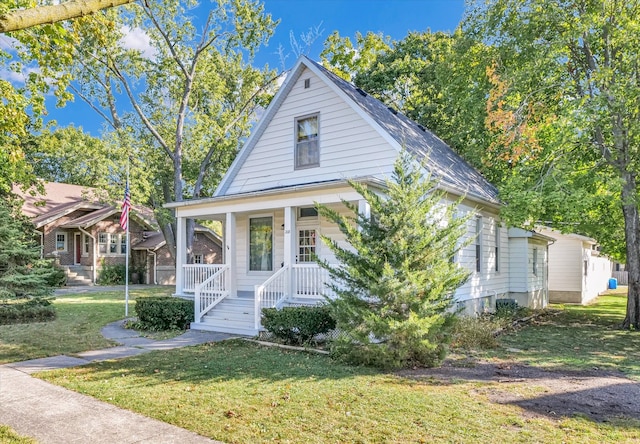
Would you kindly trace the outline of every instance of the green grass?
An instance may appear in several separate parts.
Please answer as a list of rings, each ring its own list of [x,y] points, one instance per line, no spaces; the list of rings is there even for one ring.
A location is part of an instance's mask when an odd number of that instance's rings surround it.
[[[37,442],[36,440],[31,438],[22,436],[18,434],[12,429],[8,426],[0,425],[0,443],[11,444],[36,444]]]
[[[63,295],[57,296],[54,302],[57,312],[57,319],[49,322],[5,325],[0,326],[0,364],[63,354],[70,354],[116,345],[101,335],[100,331],[106,324],[124,318],[124,293],[113,292],[101,292]],[[130,296],[132,303],[129,308],[129,315],[134,315],[135,297],[154,294],[170,294],[171,289],[158,287],[131,291]]]
[[[551,307],[560,310],[558,314],[543,317],[533,324],[513,333],[503,335],[500,339],[502,347],[490,352],[485,356],[510,360],[547,368],[586,370],[621,370],[633,379],[640,380],[640,332],[620,330],[620,326],[624,318],[626,309],[626,287],[611,294],[600,296],[594,304],[586,306],[570,305]],[[517,348],[517,352],[507,350]]]

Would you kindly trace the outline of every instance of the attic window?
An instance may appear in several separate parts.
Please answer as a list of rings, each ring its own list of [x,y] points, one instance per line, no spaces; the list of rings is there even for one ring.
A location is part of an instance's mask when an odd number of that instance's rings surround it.
[[[304,88],[306,89],[310,88],[310,78],[306,78],[308,79],[304,79]]]
[[[301,169],[319,166],[319,127],[318,114],[310,116],[296,119],[295,128],[296,133],[295,158],[295,169]]]
[[[317,219],[318,217],[318,210],[314,207],[302,207],[298,209],[298,219]]]

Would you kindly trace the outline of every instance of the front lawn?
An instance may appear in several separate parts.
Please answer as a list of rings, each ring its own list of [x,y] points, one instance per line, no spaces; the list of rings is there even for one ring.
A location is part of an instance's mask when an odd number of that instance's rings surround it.
[[[625,317],[626,305],[626,286],[620,289],[599,297],[595,303],[587,306],[572,305],[552,306],[558,313],[542,317],[531,325],[513,333],[503,335],[500,339],[502,346],[494,351],[490,351],[486,356],[552,369],[596,370],[621,370],[634,379],[640,380],[640,332],[627,331],[618,329]]]
[[[0,325],[0,364],[63,354],[70,354],[116,345],[105,338],[100,333],[101,328],[111,322],[124,318],[124,291],[119,291],[58,295],[54,301],[58,317],[55,321],[23,324]],[[156,287],[147,289],[130,290],[131,304],[128,311],[131,316],[135,315],[134,306],[136,297],[147,295],[169,295],[173,289],[167,287]]]
[[[496,402],[492,397],[498,392],[518,400],[547,396],[546,388],[534,381],[481,381],[454,379],[447,382],[430,377],[413,378],[335,363],[325,356],[263,347],[237,340],[163,352],[156,352],[119,361],[104,362],[72,369],[41,373],[41,378],[131,410],[228,443],[264,442],[320,443],[333,442],[403,442],[482,443],[486,442],[603,443],[640,442],[640,420],[613,416],[601,422],[582,415],[535,414],[513,402]],[[620,331],[611,328],[619,318],[624,296],[606,296],[592,307],[566,307],[562,313],[502,338],[502,347],[484,357],[497,362],[529,363],[533,365],[581,370],[593,367],[613,369],[623,361],[628,374],[639,375],[640,334]],[[470,366],[478,355],[466,356]]]

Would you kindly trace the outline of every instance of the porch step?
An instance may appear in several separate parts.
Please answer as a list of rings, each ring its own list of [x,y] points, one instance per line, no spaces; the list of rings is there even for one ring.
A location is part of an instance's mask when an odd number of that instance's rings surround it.
[[[258,330],[254,329],[253,326],[249,327],[236,327],[229,325],[224,325],[220,324],[214,325],[207,322],[197,323],[193,322],[190,326],[191,329],[196,330],[201,330],[218,332],[225,333],[235,334],[245,336],[257,336]]]
[[[227,298],[214,307],[208,314],[203,317],[202,322],[192,324],[192,328],[206,330],[254,336],[259,332],[255,329],[254,302],[252,299],[242,298]]]
[[[66,286],[89,286],[93,285],[92,278],[92,272],[90,269],[80,266],[77,267],[65,266],[64,269],[67,279]]]

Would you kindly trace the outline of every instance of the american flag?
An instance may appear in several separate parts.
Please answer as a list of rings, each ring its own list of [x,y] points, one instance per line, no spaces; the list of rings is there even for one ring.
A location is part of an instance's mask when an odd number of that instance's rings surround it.
[[[128,226],[129,218],[129,212],[131,208],[130,195],[129,185],[127,181],[124,196],[124,200],[122,206],[122,211],[120,219],[120,224],[122,228],[126,231]]]

